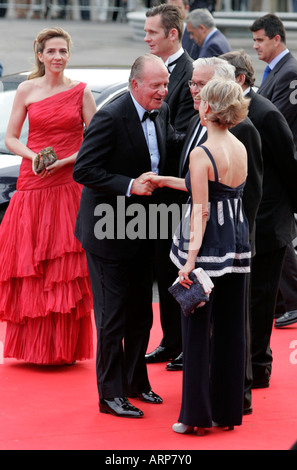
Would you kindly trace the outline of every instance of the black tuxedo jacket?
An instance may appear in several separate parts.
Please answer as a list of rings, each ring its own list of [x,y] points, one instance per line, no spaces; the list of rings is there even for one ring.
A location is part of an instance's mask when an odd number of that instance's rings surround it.
[[[265,80],[260,86],[258,90],[259,94],[269,99],[279,110],[285,117],[293,134],[295,146],[297,146],[297,118],[296,89],[297,67],[297,61],[291,53],[288,53],[282,58],[269,74]]]
[[[169,78],[168,93],[164,101],[169,105],[171,117],[171,122],[177,131],[186,132],[188,124],[191,118],[196,112],[193,106],[193,100],[188,85],[188,81],[191,80],[193,71],[193,61],[186,51],[185,51],[178,60]]]
[[[260,202],[262,195],[263,166],[261,150],[261,141],[259,133],[248,117],[230,130],[246,147],[248,158],[248,175],[244,191],[243,200],[244,209],[249,223],[250,235],[250,240],[253,253],[255,250],[255,221]],[[199,114],[195,115],[190,122],[181,154],[179,170],[179,176],[183,178],[188,170],[189,162],[188,148],[192,137],[199,122]],[[199,145],[207,140],[207,132],[200,138]]]
[[[251,90],[247,96],[251,99],[249,109],[249,117],[261,135],[264,170],[263,187],[263,194],[256,221],[256,250],[260,253],[280,248],[290,243],[295,236],[295,227],[293,209],[297,210],[297,162],[294,154],[295,148],[291,131],[282,113],[267,99]]]
[[[75,234],[80,241],[83,248],[102,258],[113,260],[128,258],[138,251],[140,240],[132,240],[121,231],[121,236],[117,237],[117,226],[126,224],[126,210],[133,204],[138,204],[147,208],[148,204],[152,201],[151,197],[133,195],[125,198],[131,178],[136,178],[143,173],[151,170],[151,164],[149,152],[139,117],[129,92],[127,93],[95,114],[87,130],[86,135],[75,162],[73,174],[74,180],[84,186],[76,225]],[[159,174],[164,171],[168,145],[178,144],[183,139],[183,135],[177,134],[170,123],[170,112],[167,104],[163,103],[155,123],[160,155]],[[109,229],[114,223],[114,240],[109,237],[98,240],[98,232],[94,232],[101,217],[108,217]],[[118,196],[122,196],[120,206]]]

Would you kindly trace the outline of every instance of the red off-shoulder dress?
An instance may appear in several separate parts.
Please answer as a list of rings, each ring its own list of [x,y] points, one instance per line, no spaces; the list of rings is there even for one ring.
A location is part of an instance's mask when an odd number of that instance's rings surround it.
[[[73,165],[67,165],[51,176],[44,178],[35,175],[32,170],[32,162],[24,157],[21,166],[16,191],[11,200],[0,228],[0,319],[7,322],[4,352],[4,357],[11,357],[37,364],[60,364],[92,358],[93,352],[92,323],[92,295],[85,254],[80,244],[74,235],[75,222],[79,206],[82,187],[72,179]],[[66,158],[79,150],[83,137],[82,103],[85,85],[81,83],[68,90],[34,103],[28,105],[29,134],[27,146],[37,153],[45,147],[52,145],[59,159]]]

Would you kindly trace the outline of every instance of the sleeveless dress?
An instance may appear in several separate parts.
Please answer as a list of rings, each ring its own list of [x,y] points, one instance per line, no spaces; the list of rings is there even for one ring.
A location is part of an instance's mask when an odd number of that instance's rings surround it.
[[[82,187],[72,179],[73,165],[67,165],[49,177],[41,178],[33,173],[31,160],[23,158],[17,183],[17,189],[11,200],[0,228],[1,263],[0,268],[0,320],[7,322],[4,357],[12,357],[32,363],[43,364],[59,364],[88,359],[93,356],[92,311],[92,295],[85,254],[79,242],[74,236],[74,229],[80,201]],[[83,139],[82,101],[86,84],[80,83],[70,89],[28,105],[29,133],[27,146],[37,153],[45,147],[52,145],[59,159],[66,158],[79,150]]]
[[[213,421],[225,425],[242,425],[245,364],[246,275],[250,270],[249,226],[242,205],[241,198],[245,184],[232,188],[220,183],[214,159],[206,147],[201,146],[208,155],[213,165],[216,181],[209,181],[209,214],[203,241],[196,260],[196,267],[202,267],[213,280],[214,288],[207,303],[201,308],[197,308],[190,316],[181,315],[183,352],[183,378],[181,407],[178,421],[191,426],[211,428]],[[180,228],[181,237],[175,236],[172,246],[171,257],[180,268],[187,261],[187,251],[188,233]],[[189,207],[183,223],[189,225],[192,200],[190,195]],[[190,173],[185,178],[187,187],[191,195]]]
[[[208,218],[206,228],[201,247],[197,256],[195,268],[202,267],[210,277],[216,277],[221,276],[227,273],[244,273],[250,271],[250,266],[251,250],[249,240],[249,229],[248,222],[243,209],[242,198],[245,183],[235,188],[220,183],[216,166],[213,157],[209,151],[205,146],[201,145],[209,157],[213,165],[215,176],[215,181],[209,181],[209,189]],[[190,219],[192,207],[190,172],[188,171],[185,178],[186,186],[190,195],[181,223],[174,235],[170,255],[171,260],[179,269],[186,264],[188,255],[188,251],[190,224]]]

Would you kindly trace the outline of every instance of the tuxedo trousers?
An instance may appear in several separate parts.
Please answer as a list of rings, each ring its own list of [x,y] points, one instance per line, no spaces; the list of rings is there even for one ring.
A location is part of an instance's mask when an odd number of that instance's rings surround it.
[[[283,264],[286,250],[286,246],[266,253],[256,253],[252,260],[251,271],[251,322],[252,334],[251,332],[252,343],[251,347],[252,353],[252,358],[253,380],[254,385],[269,381],[272,365],[272,353],[270,343],[278,291]]]
[[[152,302],[152,255],[144,250],[139,250],[133,257],[116,261],[103,259],[87,251],[87,259],[93,294],[94,311],[97,335],[96,372],[99,397],[104,399],[127,396],[149,391],[151,388],[148,377],[145,359],[153,319]]]
[[[168,216],[167,224],[168,238],[159,237],[156,241],[155,258],[155,272],[159,296],[160,318],[163,336],[159,345],[163,347],[169,352],[175,353],[177,357],[182,350],[181,323],[181,313],[180,306],[169,292],[168,289],[175,281],[178,276],[178,269],[173,263],[170,258],[170,254],[174,232],[177,228],[172,219]],[[178,211],[179,215],[178,219],[181,220],[183,211],[183,205],[188,201],[188,193],[182,191],[174,190],[170,188],[162,188],[162,196],[159,202],[161,204],[165,204],[168,209],[174,205]]]
[[[203,307],[197,309],[187,317],[182,314],[183,364],[183,376],[182,401],[179,421],[187,425],[202,427],[212,427],[212,421],[226,425],[240,425],[242,421],[244,395],[245,357],[246,289],[247,285],[246,274],[237,274],[231,273],[213,279],[214,285],[209,302]]]

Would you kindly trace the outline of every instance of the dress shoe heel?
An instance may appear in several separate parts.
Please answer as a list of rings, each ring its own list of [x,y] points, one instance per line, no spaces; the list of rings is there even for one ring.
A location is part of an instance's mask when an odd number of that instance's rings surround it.
[[[197,435],[200,436],[204,436],[205,432],[205,428],[198,427],[197,430]]]
[[[174,432],[182,434],[189,434],[194,432],[194,426],[184,425],[186,424],[180,423],[176,423],[174,424],[173,424],[172,428]]]
[[[183,354],[181,351],[180,355],[166,365],[166,370],[171,371],[179,371],[183,370]]]
[[[234,425],[226,425],[215,422],[212,423],[214,427],[223,427],[228,429],[229,431],[234,430]]]

